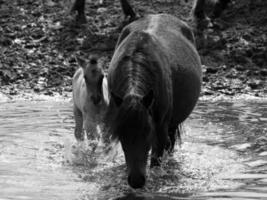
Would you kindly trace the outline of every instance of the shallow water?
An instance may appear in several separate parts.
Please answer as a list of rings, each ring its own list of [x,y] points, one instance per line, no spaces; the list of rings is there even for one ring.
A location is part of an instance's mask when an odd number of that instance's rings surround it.
[[[129,188],[126,181],[126,169],[123,156],[119,145],[113,146],[112,150],[105,154],[100,146],[95,153],[91,152],[90,145],[76,143],[73,134],[74,124],[71,103],[38,101],[34,102],[24,101],[13,102],[0,104],[0,200],[9,199],[55,199],[59,200],[108,199],[159,199],[163,200],[172,199],[267,199],[267,102],[249,102],[245,101],[227,102],[200,102],[194,112],[184,124],[183,142],[181,147],[177,146],[173,156],[164,158],[163,168],[148,170],[148,179],[145,189],[134,191]]]

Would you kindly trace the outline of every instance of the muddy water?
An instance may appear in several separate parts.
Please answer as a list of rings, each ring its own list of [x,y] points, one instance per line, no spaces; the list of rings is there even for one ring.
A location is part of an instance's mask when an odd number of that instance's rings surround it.
[[[91,146],[85,143],[81,144],[76,143],[73,136],[73,129],[74,125],[71,104],[66,102],[27,102],[19,101],[0,104],[0,199],[14,199],[18,200],[39,199],[75,200],[92,199],[159,199],[163,200],[172,199],[267,199],[267,102],[250,102],[246,101],[226,102],[200,102],[197,108],[184,125],[184,132],[182,146],[177,146],[173,156],[164,158],[163,168],[149,170],[147,183],[144,189],[136,191],[131,190],[126,183],[126,170],[120,146],[113,145],[112,150],[103,152],[104,147],[99,146],[95,152],[91,152]]]

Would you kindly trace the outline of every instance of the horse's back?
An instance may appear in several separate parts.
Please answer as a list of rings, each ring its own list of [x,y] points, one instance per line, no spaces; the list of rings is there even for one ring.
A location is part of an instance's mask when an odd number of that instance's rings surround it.
[[[132,23],[123,29],[117,45],[117,48],[121,43],[130,33],[135,32],[145,32],[156,39],[163,46],[165,51],[171,62],[171,64],[176,63],[177,65],[170,66],[174,69],[177,68],[182,68],[196,71],[195,73],[201,75],[200,63],[200,59],[195,47],[195,43],[193,34],[191,30],[186,23],[173,16],[166,14],[160,14],[156,15],[149,15],[143,18]]]
[[[158,26],[151,30],[152,34],[156,37],[165,48],[165,51],[169,58],[170,65],[172,70],[173,92],[173,126],[175,126],[185,120],[192,111],[199,97],[202,79],[202,75],[200,58],[195,47],[194,39],[193,34],[189,27],[185,23],[178,19],[172,16],[168,15],[162,15],[159,19]]]
[[[202,78],[201,65],[200,58],[195,47],[193,33],[186,23],[173,16],[165,14],[160,14],[156,15],[149,15],[132,23],[126,27],[124,29],[117,45],[118,46],[133,32],[144,32],[149,34],[163,48],[162,50],[168,59],[169,65],[168,65],[172,72],[173,98],[173,124],[174,126],[184,121],[193,109],[199,96]]]

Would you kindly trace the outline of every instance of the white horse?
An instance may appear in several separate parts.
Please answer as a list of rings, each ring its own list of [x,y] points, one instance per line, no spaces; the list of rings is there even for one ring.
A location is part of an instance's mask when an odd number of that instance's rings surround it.
[[[102,117],[104,113],[109,102],[107,87],[107,82],[106,77],[103,70],[98,61],[97,57],[90,57],[88,61],[83,58],[78,58],[77,56],[77,61],[80,67],[76,72],[73,77],[73,96],[74,110],[75,126],[75,130],[74,135],[78,141],[84,141],[84,129],[87,135],[87,139],[94,140],[100,138],[99,131],[99,127],[101,127]]]

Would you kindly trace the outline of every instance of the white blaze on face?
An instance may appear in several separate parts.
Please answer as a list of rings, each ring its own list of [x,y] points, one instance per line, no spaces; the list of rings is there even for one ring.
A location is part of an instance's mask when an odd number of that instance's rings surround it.
[[[108,105],[110,100],[108,89],[108,87],[107,76],[104,76],[102,83],[102,87],[103,97],[106,104]]]

